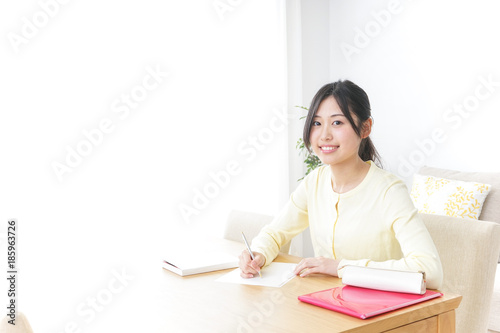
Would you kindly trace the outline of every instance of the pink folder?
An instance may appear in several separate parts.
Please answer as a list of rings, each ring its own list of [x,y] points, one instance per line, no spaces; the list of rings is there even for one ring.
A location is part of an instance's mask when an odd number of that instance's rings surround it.
[[[364,319],[411,305],[442,296],[443,294],[439,292],[427,290],[424,295],[384,291],[357,287],[346,285],[345,286],[334,288],[303,295],[298,297],[300,301],[308,303],[331,310],[339,312],[362,319]]]

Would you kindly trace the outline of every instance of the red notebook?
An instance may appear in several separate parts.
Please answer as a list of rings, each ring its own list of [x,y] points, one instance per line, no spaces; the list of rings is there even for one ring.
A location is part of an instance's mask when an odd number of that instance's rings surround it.
[[[359,318],[364,319],[411,305],[442,296],[443,294],[439,292],[427,290],[424,295],[384,291],[357,287],[346,285],[345,286],[334,288],[303,295],[297,298],[301,301]]]

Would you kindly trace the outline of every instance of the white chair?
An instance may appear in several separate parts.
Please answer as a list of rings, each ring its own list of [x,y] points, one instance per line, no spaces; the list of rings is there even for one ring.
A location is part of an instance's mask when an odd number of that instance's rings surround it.
[[[245,236],[250,244],[264,226],[272,222],[274,217],[272,216],[248,212],[234,210],[229,213],[223,237],[226,239],[239,242],[243,242],[241,232],[244,232]],[[288,253],[290,246],[290,241],[280,249],[280,252]]]
[[[445,216],[425,214],[420,214],[437,248],[442,262],[444,274],[444,282],[441,290],[459,294],[463,297],[460,305],[456,312],[456,333],[486,333],[487,329],[498,258],[500,251],[500,225],[496,223],[483,221]]]

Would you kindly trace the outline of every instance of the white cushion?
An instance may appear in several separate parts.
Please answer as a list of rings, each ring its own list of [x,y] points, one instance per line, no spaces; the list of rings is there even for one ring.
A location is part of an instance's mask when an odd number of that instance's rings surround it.
[[[461,181],[435,177],[427,175],[414,174],[411,192],[411,196],[414,203],[420,213],[444,215],[456,217],[478,219],[485,200],[490,190],[491,185],[482,183]]]
[[[490,192],[484,203],[484,205],[479,220],[490,221],[500,223],[500,172],[464,172],[446,169],[435,168],[427,166],[423,166],[418,173],[424,175],[429,175],[449,179],[483,183],[492,185]]]

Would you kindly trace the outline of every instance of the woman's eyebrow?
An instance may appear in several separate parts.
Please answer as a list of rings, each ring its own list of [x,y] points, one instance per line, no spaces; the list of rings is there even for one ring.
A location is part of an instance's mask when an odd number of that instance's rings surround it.
[[[334,114],[330,115],[331,118],[337,116],[342,116],[346,117],[345,116],[344,114]],[[313,118],[321,118],[320,116],[316,115],[315,114]]]

